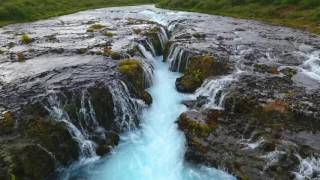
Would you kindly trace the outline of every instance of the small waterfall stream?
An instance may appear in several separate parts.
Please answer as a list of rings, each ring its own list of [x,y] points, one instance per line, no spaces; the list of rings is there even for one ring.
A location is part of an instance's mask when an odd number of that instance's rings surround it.
[[[119,145],[113,150],[112,154],[106,157],[86,163],[81,163],[74,166],[63,175],[63,179],[122,180],[201,180],[224,179],[235,179],[234,177],[220,170],[197,165],[190,165],[184,161],[185,145],[185,138],[182,132],[179,131],[175,122],[180,114],[186,110],[186,107],[180,103],[186,96],[177,92],[175,88],[175,81],[180,73],[169,71],[169,65],[163,61],[162,56],[158,57],[152,56],[153,52],[148,51],[143,45],[139,45],[140,51],[150,62],[154,67],[153,86],[148,90],[153,98],[153,103],[150,107],[143,110],[140,129],[134,128],[130,128],[125,134],[121,135],[121,139]],[[123,105],[131,103],[118,101],[116,104]],[[130,110],[128,116],[119,116],[120,119],[129,118]],[[120,108],[116,108],[123,113],[128,113]],[[113,92],[117,97],[120,96],[119,92]],[[128,109],[136,109],[134,108],[125,108]],[[150,48],[151,51],[155,48]]]

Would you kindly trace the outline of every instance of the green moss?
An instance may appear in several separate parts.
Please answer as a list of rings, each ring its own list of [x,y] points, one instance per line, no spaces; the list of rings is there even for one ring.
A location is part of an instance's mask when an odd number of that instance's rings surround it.
[[[132,91],[138,98],[142,99],[147,103],[151,101],[151,100],[146,93],[144,89],[145,88],[144,73],[142,66],[138,60],[132,59],[127,59],[119,62],[118,67],[118,71],[125,76],[124,77],[124,78],[127,83]]]
[[[99,31],[104,28],[107,27],[101,24],[94,24],[90,26],[87,30],[87,32],[94,32]]]
[[[32,42],[32,38],[30,38],[27,34],[24,34],[23,36],[22,34],[21,41],[23,44],[28,44]]]
[[[89,27],[90,29],[99,30],[104,28],[107,26],[100,24],[94,24]]]
[[[120,60],[121,58],[121,57],[120,53],[113,51],[111,51],[110,54],[111,58],[115,60]]]
[[[189,133],[193,136],[206,137],[212,132],[213,128],[212,128],[207,124],[205,122],[197,121],[199,120],[190,119],[186,114],[182,114],[179,119],[179,127],[183,129],[185,131]]]
[[[215,61],[212,57],[206,55],[204,56],[193,57],[190,62],[183,76],[177,79],[176,84],[178,90],[182,92],[190,93],[195,91],[198,87],[200,87],[203,82],[207,77],[212,76],[224,74],[228,72],[229,68],[227,64],[220,62]]]
[[[111,32],[106,32],[104,35],[108,37],[113,37],[115,35]]]
[[[139,73],[140,69],[141,69],[141,65],[139,61],[138,60],[129,59],[121,61],[118,65],[118,69],[120,73],[130,76],[134,76],[135,74]]]

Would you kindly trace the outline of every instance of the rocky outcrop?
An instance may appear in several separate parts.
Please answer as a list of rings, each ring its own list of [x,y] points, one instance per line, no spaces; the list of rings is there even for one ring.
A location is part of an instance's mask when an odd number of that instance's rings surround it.
[[[226,74],[230,71],[230,69],[229,65],[224,62],[220,62],[209,56],[197,56],[199,57],[194,57],[190,59],[190,64],[188,64],[186,71],[185,70],[184,75],[176,80],[176,86],[177,90],[181,92],[190,93],[194,92],[197,88],[199,88],[205,79],[211,76],[216,76]]]
[[[175,60],[173,70],[185,73],[182,77],[176,80],[177,89],[183,92],[195,92],[184,103],[190,110],[181,115],[177,121],[179,128],[186,135],[187,143],[187,151],[185,157],[189,162],[198,163],[224,169],[240,179],[310,179],[319,177],[318,167],[319,149],[319,135],[320,129],[318,125],[320,120],[319,81],[318,63],[320,58],[318,45],[320,41],[318,36],[287,28],[271,26],[253,21],[245,21],[229,18],[211,17],[199,15],[192,17],[173,20],[170,42],[171,50],[178,49],[175,53],[168,53],[174,51],[166,50],[166,54],[176,54],[176,59],[168,55],[167,60]],[[193,76],[201,73],[190,73],[190,57],[183,56],[184,52],[192,52],[196,54],[212,54],[214,58],[227,65],[230,69],[224,72],[207,76],[200,81]],[[188,64],[187,69],[183,72],[179,67]]]
[[[100,18],[106,14],[102,11],[97,14],[89,11],[81,15],[74,15],[33,23],[8,26],[0,29],[0,64],[1,68],[0,79],[0,179],[48,179],[55,176],[55,171],[68,166],[82,158],[89,158],[97,156],[105,156],[119,143],[119,134],[139,126],[138,116],[143,106],[142,99],[149,106],[152,102],[152,96],[145,90],[150,84],[146,83],[146,77],[150,76],[145,69],[153,66],[145,59],[138,47],[138,43],[145,45],[147,50],[152,51],[154,46],[155,54],[162,54],[162,45],[159,39],[160,25],[151,21],[131,18],[126,12],[110,13],[107,18]],[[136,34],[131,31],[138,27],[142,29],[141,34]],[[141,42],[153,43],[147,46]]]

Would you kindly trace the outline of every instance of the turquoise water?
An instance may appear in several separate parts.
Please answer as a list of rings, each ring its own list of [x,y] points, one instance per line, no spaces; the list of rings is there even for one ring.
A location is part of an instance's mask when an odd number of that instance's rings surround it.
[[[184,162],[185,142],[184,134],[178,130],[175,121],[182,112],[186,110],[181,103],[184,96],[176,91],[175,86],[175,81],[179,74],[169,71],[167,63],[163,63],[160,56],[155,63],[154,80],[153,78],[154,85],[148,90],[153,98],[153,102],[152,106],[144,111],[142,117],[142,128],[122,135],[120,144],[114,150],[113,154],[107,157],[101,159],[92,164],[84,166],[73,173],[73,178],[66,179],[81,179],[104,180],[195,180],[218,179],[236,179],[222,171],[216,169],[204,167],[194,167]]]

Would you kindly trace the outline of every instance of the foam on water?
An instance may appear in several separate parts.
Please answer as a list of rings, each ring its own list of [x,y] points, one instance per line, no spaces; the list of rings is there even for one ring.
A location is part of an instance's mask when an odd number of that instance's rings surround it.
[[[222,171],[212,168],[196,166],[192,166],[184,162],[185,144],[185,138],[182,132],[179,131],[175,122],[179,115],[187,109],[180,103],[184,96],[176,91],[174,84],[175,80],[178,76],[178,73],[168,71],[168,67],[165,63],[161,63],[162,59],[157,59],[155,63],[154,84],[149,90],[153,98],[153,103],[151,107],[143,112],[142,119],[142,128],[138,130],[134,130],[122,135],[120,144],[114,150],[113,154],[100,160],[81,168],[75,172],[77,179],[85,178],[86,179],[101,180],[105,179],[112,180],[187,180],[236,179]]]

